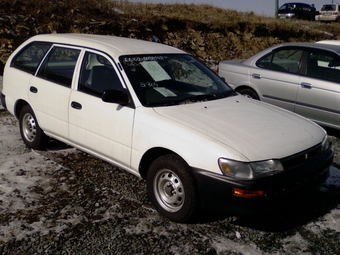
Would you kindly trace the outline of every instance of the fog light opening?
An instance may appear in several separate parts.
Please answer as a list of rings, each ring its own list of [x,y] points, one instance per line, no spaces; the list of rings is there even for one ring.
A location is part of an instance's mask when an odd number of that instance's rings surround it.
[[[243,197],[259,197],[264,196],[265,192],[262,190],[246,190],[238,188],[232,188],[232,194],[236,196]]]

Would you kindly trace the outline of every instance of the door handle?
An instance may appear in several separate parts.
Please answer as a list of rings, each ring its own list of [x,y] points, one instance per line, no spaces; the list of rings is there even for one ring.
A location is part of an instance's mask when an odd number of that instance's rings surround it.
[[[312,85],[310,83],[303,82],[299,85],[303,88],[310,89],[312,89]]]
[[[253,73],[252,76],[252,78],[259,79],[261,79],[261,75],[256,73]]]
[[[29,90],[31,91],[29,92],[36,93],[38,92],[38,89],[36,87],[32,86],[30,86]]]
[[[71,103],[71,107],[75,109],[80,110],[82,109],[82,105],[80,103],[73,101]]]

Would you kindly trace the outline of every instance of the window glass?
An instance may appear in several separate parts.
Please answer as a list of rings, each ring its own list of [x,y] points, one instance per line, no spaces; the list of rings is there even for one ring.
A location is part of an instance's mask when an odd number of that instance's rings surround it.
[[[286,5],[287,4],[283,5],[278,9],[281,10],[285,10],[289,7]]]
[[[124,56],[120,57],[120,61],[139,99],[143,105],[152,107],[191,103],[201,101],[214,100],[228,96],[233,95],[232,89],[225,83],[210,69],[191,56],[186,54],[170,54],[166,55],[146,55]]]
[[[101,55],[94,53],[87,51],[83,59],[79,80],[78,89],[83,92],[97,96],[101,96],[104,90],[112,90],[117,89],[122,91],[123,87],[116,72],[111,63],[107,58]]]
[[[336,5],[323,5],[321,9],[321,11],[336,11]]]
[[[169,58],[169,66],[170,66],[174,76],[174,78],[176,81],[195,84],[196,86],[200,86],[203,87],[207,85],[205,84],[213,84],[213,82],[212,78],[207,75],[204,71],[204,70],[199,69],[191,59],[181,58]]]
[[[257,64],[258,67],[273,70],[292,73],[298,73],[301,60],[303,54],[303,50],[299,49],[283,49],[281,50],[272,52],[263,58],[258,61]]]
[[[49,53],[49,54],[45,60],[37,75],[39,77],[55,83],[69,87],[71,87],[72,79],[75,67],[80,51],[79,49],[68,48],[62,47],[54,47]]]
[[[27,46],[16,55],[11,64],[11,66],[27,72],[33,74],[35,73],[37,68],[39,64],[50,47],[52,45],[49,43],[37,42],[33,42]]]
[[[306,75],[312,77],[327,80],[340,83],[340,58],[334,54],[326,52],[327,51],[317,51],[313,52],[310,52],[309,56],[308,57]]]

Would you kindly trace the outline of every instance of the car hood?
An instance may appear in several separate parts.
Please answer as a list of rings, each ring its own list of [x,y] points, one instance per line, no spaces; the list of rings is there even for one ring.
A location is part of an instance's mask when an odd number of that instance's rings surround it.
[[[238,95],[223,99],[197,103],[167,107],[153,108],[157,113],[163,116],[200,133],[207,138],[212,139],[229,147],[241,154],[250,161],[256,161],[275,158],[282,158],[297,153],[320,143],[325,135],[325,131],[317,125],[306,119],[297,115],[282,109]],[[241,157],[234,156],[238,159]]]

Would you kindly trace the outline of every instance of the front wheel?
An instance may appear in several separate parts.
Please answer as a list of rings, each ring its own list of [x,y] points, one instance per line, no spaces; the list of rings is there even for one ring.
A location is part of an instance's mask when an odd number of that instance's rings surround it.
[[[147,175],[147,184],[148,194],[151,202],[159,213],[171,220],[177,222],[188,222],[193,219],[197,211],[198,203],[198,199],[195,182],[190,168],[180,157],[170,154],[169,155],[165,155],[155,160],[151,165]]]
[[[38,123],[35,115],[33,111],[29,105],[25,105],[22,109],[20,113],[19,120],[20,133],[23,140],[25,144],[28,148],[37,149],[42,148],[45,144],[47,140],[47,137],[44,133],[40,127]]]
[[[247,89],[242,89],[238,91],[240,94],[248,98],[253,98],[251,99],[259,100],[259,98],[256,92],[252,89],[246,88]]]

